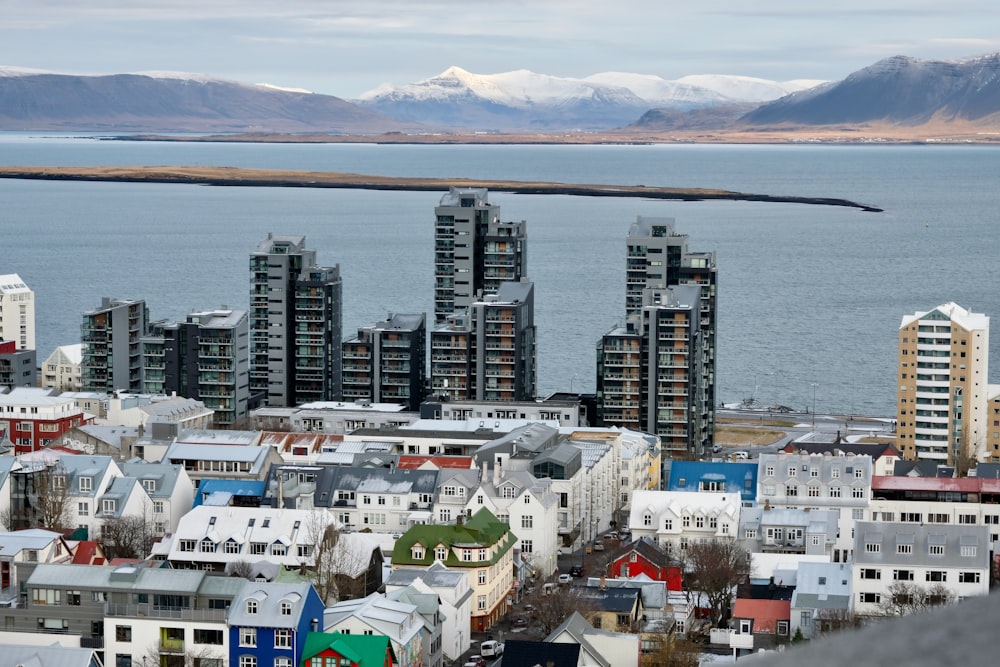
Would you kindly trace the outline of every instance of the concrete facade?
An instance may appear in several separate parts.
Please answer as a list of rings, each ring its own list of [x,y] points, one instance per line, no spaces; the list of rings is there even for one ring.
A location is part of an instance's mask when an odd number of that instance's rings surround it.
[[[5,274],[0,276],[0,340],[14,341],[18,350],[35,350],[35,294],[23,281],[18,274]]]
[[[427,343],[426,316],[422,314],[390,314],[385,321],[359,329],[357,336],[343,343],[343,398],[348,401],[366,400],[372,403],[398,403],[413,411],[417,411],[423,398],[426,380],[426,349]]]
[[[83,313],[81,329],[82,356],[81,365],[81,391],[111,394],[117,391],[142,391],[142,363],[140,339],[148,331],[149,315],[144,300],[121,300],[104,297],[99,308]]]

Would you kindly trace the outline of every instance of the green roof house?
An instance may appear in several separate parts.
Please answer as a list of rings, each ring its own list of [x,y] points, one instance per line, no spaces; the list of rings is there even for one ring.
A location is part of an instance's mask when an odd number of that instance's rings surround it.
[[[470,625],[472,631],[484,631],[491,627],[510,607],[509,597],[512,592],[514,577],[513,548],[517,540],[507,523],[500,522],[487,508],[482,508],[469,518],[459,516],[454,524],[415,525],[397,540],[393,552],[392,569],[412,567],[423,569],[437,561],[451,568],[467,572],[473,592],[472,615]]]
[[[333,665],[340,667],[392,667],[396,660],[389,638],[383,635],[357,635],[351,634],[310,632],[307,636],[301,660],[300,667],[329,667]]]

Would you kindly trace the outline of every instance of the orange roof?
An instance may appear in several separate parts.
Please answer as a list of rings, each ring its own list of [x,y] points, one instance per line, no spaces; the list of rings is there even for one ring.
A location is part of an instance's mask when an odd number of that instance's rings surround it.
[[[753,627],[753,633],[775,633],[778,620],[790,620],[790,614],[791,600],[777,600],[738,598],[735,603],[732,616],[739,619],[750,618],[754,620]]]
[[[424,467],[433,467],[439,469],[471,469],[475,467],[472,457],[468,456],[440,456],[418,455],[401,455],[397,464],[397,469],[417,469],[427,464],[431,464]]]

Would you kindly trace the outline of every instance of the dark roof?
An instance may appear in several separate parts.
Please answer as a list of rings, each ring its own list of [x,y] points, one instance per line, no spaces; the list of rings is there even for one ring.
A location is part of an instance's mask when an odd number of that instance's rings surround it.
[[[787,586],[769,583],[767,584],[758,584],[748,583],[739,585],[737,596],[739,598],[759,600],[791,600],[795,589],[793,586]]]
[[[892,456],[899,457],[903,456],[893,445],[885,443],[851,443],[843,441],[833,443],[813,442],[794,442],[787,445],[783,450],[790,453],[801,452],[812,454],[822,454],[829,453],[833,456],[838,450],[847,455],[869,455],[874,461],[883,456]]]
[[[573,643],[551,643],[538,641],[508,640],[504,646],[504,652],[501,663],[502,667],[576,667],[579,663],[580,645]]]
[[[634,552],[657,567],[666,567],[674,563],[668,553],[657,545],[649,537],[643,537],[633,542],[624,544],[613,554],[612,562],[617,561],[624,556]]]
[[[635,608],[637,599],[641,597],[641,590],[637,588],[604,588],[587,586],[577,588],[581,597],[594,602],[598,609],[602,611],[625,612],[630,612]]]
[[[951,478],[955,476],[955,467],[941,464],[937,461],[931,460],[900,460],[895,462],[893,474],[895,476],[936,477]]]

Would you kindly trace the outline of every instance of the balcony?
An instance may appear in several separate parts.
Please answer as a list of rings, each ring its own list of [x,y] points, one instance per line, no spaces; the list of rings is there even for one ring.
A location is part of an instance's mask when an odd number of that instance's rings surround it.
[[[196,621],[225,622],[227,615],[227,610],[217,609],[181,609],[173,607],[163,607],[154,605],[150,603],[136,604],[121,604],[105,603],[104,616],[109,617],[140,618],[146,617]]]

